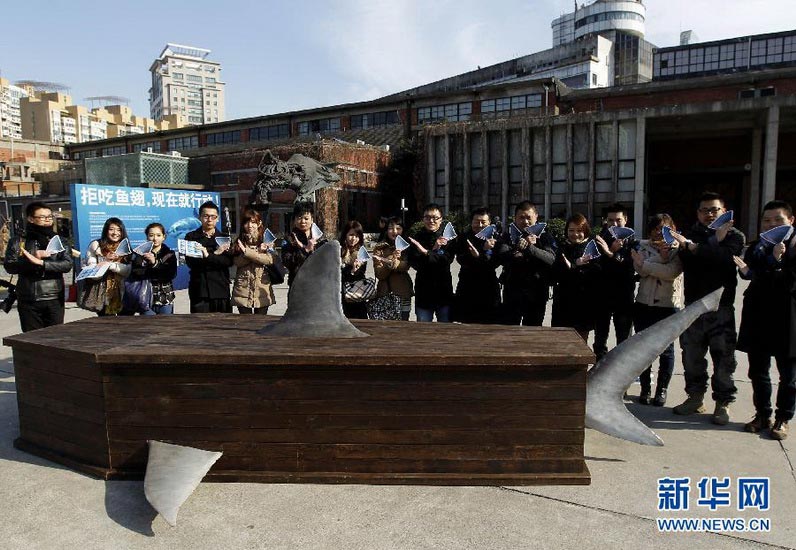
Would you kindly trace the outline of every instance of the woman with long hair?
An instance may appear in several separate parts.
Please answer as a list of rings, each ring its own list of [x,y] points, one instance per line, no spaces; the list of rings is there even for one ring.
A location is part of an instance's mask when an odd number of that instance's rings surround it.
[[[341,292],[344,292],[345,285],[365,278],[367,263],[357,259],[359,249],[364,243],[364,234],[362,225],[358,221],[352,220],[345,224],[340,234],[342,287]],[[346,317],[356,319],[367,319],[367,314],[366,302],[347,302],[343,299],[343,310]]]
[[[552,327],[573,327],[586,342],[589,334],[594,329],[595,317],[595,294],[598,290],[596,278],[600,271],[599,262],[585,255],[586,248],[590,240],[591,228],[583,214],[576,213],[568,218],[565,228],[565,239],[558,250],[553,266],[553,275],[556,282],[553,296],[552,315]]]
[[[396,250],[395,242],[397,237],[403,233],[403,224],[400,218],[392,217],[387,220],[383,239],[374,248],[373,253],[374,271],[378,282],[376,296],[381,297],[391,293],[399,297],[401,302],[401,319],[405,321],[409,320],[411,309],[411,301],[414,293],[412,280],[408,273],[409,267],[407,255],[402,251]]]
[[[122,314],[132,315],[138,313],[145,315],[152,315],[173,314],[175,296],[173,281],[177,273],[177,258],[175,252],[165,244],[166,230],[162,224],[155,222],[146,227],[144,232],[148,241],[154,243],[151,252],[141,255],[135,254],[132,261],[131,273],[125,282],[126,291],[124,300],[125,306]],[[144,293],[139,290],[138,296],[132,296],[132,291],[144,281],[148,281],[151,287],[151,298],[143,299]]]
[[[233,260],[237,270],[233,285],[232,300],[240,314],[267,314],[269,306],[275,304],[275,297],[272,285],[266,266],[274,264],[274,259],[271,250],[274,244],[263,245],[263,236],[265,229],[260,213],[250,208],[245,208],[241,215],[241,233],[235,247],[236,254]]]
[[[116,315],[121,312],[123,304],[124,280],[131,273],[130,255],[121,256],[116,254],[116,250],[121,242],[128,237],[123,221],[118,218],[112,217],[107,219],[103,227],[100,238],[90,243],[87,252],[87,265],[108,266],[107,272],[103,279],[106,286],[106,304],[102,311],[98,312],[98,316]]]
[[[668,227],[672,232],[677,230],[672,218],[668,214],[660,213],[650,217],[646,227],[648,239],[640,241],[639,249],[631,252],[634,267],[640,278],[633,314],[634,330],[638,333],[678,311],[682,305],[683,271],[682,263],[677,254],[676,240],[673,246],[666,243],[663,237],[663,228]],[[641,389],[639,403],[647,405],[663,406],[666,402],[668,386],[674,370],[674,345],[672,342],[660,356],[654,399],[651,398],[651,365],[640,376]]]

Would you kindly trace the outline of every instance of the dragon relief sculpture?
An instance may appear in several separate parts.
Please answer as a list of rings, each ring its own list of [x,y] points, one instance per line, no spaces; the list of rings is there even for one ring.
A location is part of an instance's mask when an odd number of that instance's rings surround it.
[[[313,159],[301,154],[294,154],[286,161],[281,160],[269,150],[266,150],[258,167],[258,176],[251,193],[250,203],[256,205],[267,205],[271,203],[271,190],[276,189],[290,189],[296,192],[295,202],[315,202],[315,191],[327,187],[340,180],[340,176],[333,172],[332,165],[324,165]]]

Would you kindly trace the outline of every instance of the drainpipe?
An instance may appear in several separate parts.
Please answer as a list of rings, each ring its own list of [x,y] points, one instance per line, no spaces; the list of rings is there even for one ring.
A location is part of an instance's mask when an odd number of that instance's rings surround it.
[[[548,112],[549,101],[548,100],[549,88],[548,84],[543,84],[543,87],[545,91],[544,97],[545,115],[547,117],[549,113]]]

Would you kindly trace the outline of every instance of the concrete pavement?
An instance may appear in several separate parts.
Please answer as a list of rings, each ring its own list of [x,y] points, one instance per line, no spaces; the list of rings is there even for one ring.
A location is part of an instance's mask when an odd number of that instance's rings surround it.
[[[586,453],[593,485],[585,487],[455,487],[323,485],[201,484],[180,510],[177,528],[170,528],[146,503],[141,482],[102,482],[12,448],[19,431],[11,348],[0,348],[0,496],[5,519],[0,524],[0,548],[61,548],[327,548],[369,549],[392,548],[483,548],[494,549],[539,548],[787,548],[796,548],[796,479],[793,466],[796,434],[782,443],[741,431],[753,412],[745,354],[738,354],[738,401],[732,408],[732,422],[726,428],[711,425],[709,413],[686,418],[674,416],[670,409],[629,405],[632,411],[660,434],[666,444],[663,448],[643,447],[586,430]],[[731,507],[713,511],[697,505],[697,481],[704,476],[731,477],[733,490],[738,476],[770,477],[771,510],[736,512],[737,497],[733,494]],[[769,518],[770,533],[659,533],[654,518]],[[690,511],[658,512],[657,478],[666,477],[691,477]],[[670,406],[684,399],[682,371],[678,349],[676,373],[670,387]],[[16,309],[8,315],[0,313],[0,336],[20,332]],[[286,287],[277,289],[278,303],[270,313],[281,314],[286,300]],[[67,309],[67,322],[92,315],[72,306]],[[178,292],[177,313],[188,313],[186,292]],[[637,384],[629,392],[638,395]]]

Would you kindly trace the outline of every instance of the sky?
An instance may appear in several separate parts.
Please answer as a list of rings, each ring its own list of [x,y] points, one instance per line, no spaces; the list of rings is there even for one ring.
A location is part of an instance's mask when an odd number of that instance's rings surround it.
[[[56,81],[67,86],[74,102],[89,105],[85,97],[110,95],[127,97],[134,113],[148,116],[149,67],[168,42],[211,49],[210,58],[221,63],[226,90],[227,120],[371,99],[551,47],[551,19],[573,9],[573,0],[370,0],[282,1],[222,0],[108,2],[91,0],[50,0],[45,10],[39,2],[7,2],[2,6],[3,29],[0,33],[0,76],[12,80]],[[678,45],[680,30],[693,30],[701,41],[796,29],[796,0],[647,0],[646,39],[661,47]]]

